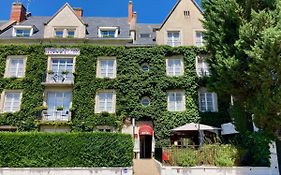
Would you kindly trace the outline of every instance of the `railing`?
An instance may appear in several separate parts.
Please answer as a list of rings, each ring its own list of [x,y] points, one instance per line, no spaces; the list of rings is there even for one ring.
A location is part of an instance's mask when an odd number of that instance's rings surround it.
[[[49,84],[73,84],[74,80],[74,78],[73,73],[56,72],[49,72],[45,74],[43,78],[43,82]]]
[[[71,119],[71,112],[69,111],[57,111],[59,110],[53,111],[43,110],[42,113],[42,121],[70,121]]]
[[[168,42],[167,40],[167,45],[172,46],[172,47],[181,46],[181,41],[173,40],[169,40]]]
[[[210,74],[209,70],[201,68],[202,69],[198,69],[198,71],[199,75],[203,77],[204,76],[209,76]]]

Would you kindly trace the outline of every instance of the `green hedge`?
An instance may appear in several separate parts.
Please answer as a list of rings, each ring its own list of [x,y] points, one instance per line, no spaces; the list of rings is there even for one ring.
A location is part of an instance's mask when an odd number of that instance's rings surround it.
[[[0,133],[0,167],[125,167],[132,166],[133,152],[133,146],[132,137],[129,135],[109,133],[102,133],[98,132],[94,133],[44,133],[30,132],[32,133]]]
[[[193,166],[211,165],[212,166],[231,167],[237,165],[238,165],[240,157],[238,149],[232,145],[225,144],[211,144],[209,145],[207,144],[205,145],[199,149],[189,148],[172,148],[171,150],[167,150],[170,152],[170,159],[169,163],[174,166],[192,167]]]

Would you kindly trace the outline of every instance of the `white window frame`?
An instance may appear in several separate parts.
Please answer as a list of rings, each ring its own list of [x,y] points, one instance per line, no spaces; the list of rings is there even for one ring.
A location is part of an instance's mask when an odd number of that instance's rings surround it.
[[[99,57],[97,58],[97,62],[96,77],[99,78],[109,78],[113,79],[116,78],[117,74],[117,61],[116,57]],[[113,61],[113,76],[111,77],[108,76],[108,72],[107,71],[106,76],[102,76],[101,73],[101,61],[104,61],[107,60]]]
[[[169,76],[174,76],[176,77],[185,75],[184,74],[184,63],[183,56],[172,56],[174,57],[170,57],[166,58],[166,75]],[[169,60],[180,60],[181,65],[180,70],[180,74],[178,75],[176,75],[176,70],[174,65],[173,67],[173,72],[171,75],[169,72],[169,65],[168,67]]]
[[[76,32],[77,34],[76,29],[76,27],[54,27],[53,32],[54,32],[53,34],[54,38],[68,38],[68,31],[74,31],[74,36],[70,38],[76,38]],[[56,31],[62,31],[63,34],[62,37],[57,37],[56,35]]]
[[[101,112],[115,113],[116,107],[116,91],[114,90],[101,90],[96,92],[95,101],[95,113],[103,113]],[[112,95],[112,107],[111,111],[100,111],[99,108],[99,95],[103,93],[111,93]]]
[[[200,77],[209,76],[210,74],[209,66],[204,57],[205,56],[197,56],[196,59],[196,70],[198,77]],[[203,64],[200,66],[198,65]],[[200,62],[202,63],[199,63]]]
[[[198,92],[199,111],[202,112],[218,112],[217,98],[217,94],[214,92],[208,92],[206,88],[200,88]],[[211,94],[212,96],[212,107],[213,109],[209,111],[206,109],[208,108],[207,103],[207,94]],[[201,102],[200,94],[204,94],[205,107],[207,108],[203,109],[202,110]]]
[[[194,46],[201,47],[205,46],[205,41],[203,37],[203,32],[205,31],[201,30],[194,30]],[[197,34],[199,31],[201,34],[201,36],[199,40],[198,41]]]
[[[9,78],[13,77],[20,78],[24,78],[25,76],[26,68],[27,56],[21,55],[15,55],[11,56],[8,56],[6,60],[6,65],[5,69],[4,78]],[[11,61],[12,60],[14,59],[23,59],[23,75],[21,76],[12,76],[9,71],[10,67],[9,68]]]
[[[186,110],[186,104],[185,91],[183,90],[171,90],[167,92],[167,110],[173,112],[182,112]],[[170,98],[169,98],[171,94],[175,95],[175,97],[178,93],[179,94],[182,96],[182,103],[181,106],[183,107],[178,109],[177,107],[177,103],[178,102],[174,101],[175,105],[174,103],[174,109],[170,109]]]
[[[61,55],[55,56],[57,55],[50,55],[52,56],[48,56],[48,61],[47,72],[51,71],[53,71],[52,63],[54,59],[71,59],[73,60],[72,65],[72,71],[68,73],[70,74],[74,75],[73,74],[75,71],[76,60],[76,56],[70,55]],[[50,77],[53,75],[50,75],[47,73],[47,80],[48,80],[52,79]],[[72,82],[74,79],[74,77],[72,75]],[[68,82],[67,80],[66,82]]]
[[[115,31],[114,38],[117,38],[118,37],[119,29],[118,27],[99,27],[98,30],[98,37],[100,38],[104,38],[102,35],[102,31]]]
[[[182,35],[182,31],[180,30],[167,30],[166,33],[166,37],[165,35],[166,39],[166,44],[172,47],[182,46],[183,40]],[[169,33],[179,33],[179,38],[177,39],[173,38],[175,37],[169,38],[169,35],[168,37]]]
[[[0,107],[1,107],[0,112],[3,113],[12,113],[19,112],[21,110],[22,98],[23,91],[21,90],[5,90],[1,93],[1,97],[0,102],[1,106]],[[4,111],[5,101],[5,97],[7,93],[20,93],[19,103],[19,107],[18,107],[19,109],[15,111],[11,111],[11,112]]]
[[[33,26],[13,26],[12,35],[14,37],[18,37],[17,34],[17,32],[15,31],[20,30],[30,30],[29,38],[31,35],[32,37],[32,35],[34,31]],[[25,38],[24,36],[23,38]]]

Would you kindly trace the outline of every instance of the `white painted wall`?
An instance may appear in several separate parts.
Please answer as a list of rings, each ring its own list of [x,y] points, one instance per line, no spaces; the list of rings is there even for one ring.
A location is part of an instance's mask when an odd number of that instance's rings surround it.
[[[132,167],[128,168],[0,168],[0,175],[133,175]]]

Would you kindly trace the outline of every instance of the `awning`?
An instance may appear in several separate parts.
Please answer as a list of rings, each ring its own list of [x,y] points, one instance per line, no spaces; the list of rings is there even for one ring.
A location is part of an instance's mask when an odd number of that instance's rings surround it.
[[[153,133],[153,128],[151,126],[147,125],[142,125],[141,127],[140,125],[139,131],[139,135],[151,135],[152,137]]]

